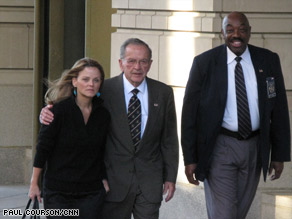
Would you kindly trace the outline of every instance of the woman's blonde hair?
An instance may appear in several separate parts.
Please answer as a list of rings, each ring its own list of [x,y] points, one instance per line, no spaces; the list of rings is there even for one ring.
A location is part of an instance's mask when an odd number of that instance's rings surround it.
[[[77,78],[79,74],[79,72],[83,71],[86,67],[95,67],[100,71],[101,75],[101,79],[102,83],[101,82],[100,90],[101,90],[104,80],[104,76],[105,78],[103,67],[96,61],[92,59],[88,58],[82,58],[76,62],[70,70],[66,71],[62,74],[60,78],[52,82],[48,82],[49,88],[46,93],[45,96],[45,100],[46,104],[54,104],[59,102],[64,99],[65,99],[73,94],[73,92],[74,88],[72,84],[72,80],[73,78]]]

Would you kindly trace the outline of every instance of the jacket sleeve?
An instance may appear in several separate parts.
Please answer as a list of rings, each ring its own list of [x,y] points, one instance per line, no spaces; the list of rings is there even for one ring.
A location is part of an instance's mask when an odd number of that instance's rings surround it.
[[[164,182],[166,181],[175,183],[176,181],[177,174],[178,168],[178,146],[177,125],[175,105],[173,92],[171,88],[169,88],[169,90],[168,94],[166,111],[164,121],[164,127],[162,137],[162,145],[161,147],[163,159],[164,177]]]
[[[181,127],[181,143],[183,152],[184,160],[185,165],[197,163],[198,161],[198,149],[196,144],[197,140],[197,132],[196,128],[198,109],[200,102],[201,90],[203,82],[204,75],[200,70],[199,64],[198,57],[196,57],[193,62],[190,72],[188,81],[186,87],[185,94],[183,102],[182,114]]]
[[[290,126],[289,113],[287,101],[286,91],[282,72],[279,57],[275,52],[273,55],[271,64],[272,70],[275,76],[276,96],[276,101],[273,109],[271,115],[270,123],[271,127],[270,131],[271,143],[271,161],[277,161],[281,162],[286,161],[291,161],[290,152],[291,148],[290,135]]]
[[[102,159],[103,157],[103,160],[101,168],[101,175],[102,179],[106,179],[107,180],[108,178],[106,170],[105,162],[104,158],[106,143],[107,139],[107,135],[104,135],[103,138],[103,146],[101,152],[103,154]],[[109,113],[106,109],[106,114],[105,116],[107,117],[106,122],[106,127],[105,127],[107,131],[106,131],[108,134],[109,130],[110,122],[111,118]]]
[[[58,133],[59,132],[60,120],[60,115],[52,108],[51,110],[54,114],[54,119],[50,125],[42,125],[40,131],[39,130],[38,140],[36,148],[36,154],[34,160],[34,167],[43,168],[48,158],[53,151]]]

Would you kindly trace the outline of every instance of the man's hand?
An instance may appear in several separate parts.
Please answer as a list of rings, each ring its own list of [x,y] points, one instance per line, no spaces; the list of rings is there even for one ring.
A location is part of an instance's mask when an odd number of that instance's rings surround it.
[[[194,172],[197,166],[197,164],[188,164],[190,165],[186,165],[185,168],[185,174],[189,182],[190,183],[195,185],[199,185],[199,181],[194,178]]]
[[[105,189],[105,190],[107,194],[110,190],[108,182],[106,179],[104,179],[103,180],[102,179],[103,185]]]
[[[282,162],[276,162],[272,161],[270,164],[269,172],[270,173],[268,174],[272,176],[270,178],[271,180],[275,180],[279,178],[280,178],[282,172],[284,168],[284,163]],[[275,170],[274,173],[274,175],[271,175],[273,172],[273,170]]]
[[[54,115],[49,109],[53,107],[53,105],[47,105],[46,107],[42,108],[39,119],[41,121],[39,122],[45,125],[48,125],[53,121],[54,117]]]
[[[167,197],[165,198],[165,202],[167,202],[172,199],[173,196],[175,191],[175,183],[170,182],[166,181],[164,184],[163,196],[164,195],[167,193]]]

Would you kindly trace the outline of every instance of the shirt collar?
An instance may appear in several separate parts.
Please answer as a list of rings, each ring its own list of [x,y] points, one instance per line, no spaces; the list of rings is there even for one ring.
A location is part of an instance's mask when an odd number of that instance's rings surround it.
[[[125,74],[123,74],[123,77],[124,89],[127,94],[130,94],[133,89],[137,88],[142,94],[145,93],[146,85],[146,81],[145,77],[141,84],[137,87],[134,87],[128,80],[125,76]]]
[[[240,56],[244,62],[247,62],[248,64],[252,64],[252,63],[249,50],[247,45],[246,49],[242,55]],[[227,64],[229,64],[234,61],[236,60],[233,60],[237,57],[227,46]]]

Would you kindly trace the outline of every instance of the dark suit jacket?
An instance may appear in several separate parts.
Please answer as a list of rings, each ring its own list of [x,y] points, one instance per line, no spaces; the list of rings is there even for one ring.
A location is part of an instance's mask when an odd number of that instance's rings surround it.
[[[198,55],[194,60],[191,70],[185,93],[182,115],[182,145],[185,165],[196,163],[197,167],[195,171],[195,175],[197,179],[202,181],[207,177],[210,160],[213,149],[222,124],[227,98],[227,52],[225,44]],[[266,178],[270,157],[272,161],[290,161],[290,133],[289,118],[286,93],[280,62],[278,55],[268,50],[250,45],[248,45],[257,80],[258,90],[258,97],[260,120],[260,161],[263,168],[264,178]],[[274,77],[275,82],[276,96],[271,98],[268,97],[267,84],[267,78]]]
[[[162,189],[164,181],[176,182],[178,163],[178,142],[176,116],[173,92],[170,87],[160,82],[147,78],[148,94],[149,100],[148,119],[141,142],[135,151],[130,133],[127,116],[122,74],[118,76],[105,81],[102,93],[105,103],[105,107],[109,110],[111,117],[110,129],[107,140],[106,148],[105,161],[110,190],[106,198],[110,201],[122,201],[128,193],[134,173],[136,175],[140,188],[145,198],[151,202],[160,202],[162,199]]]

